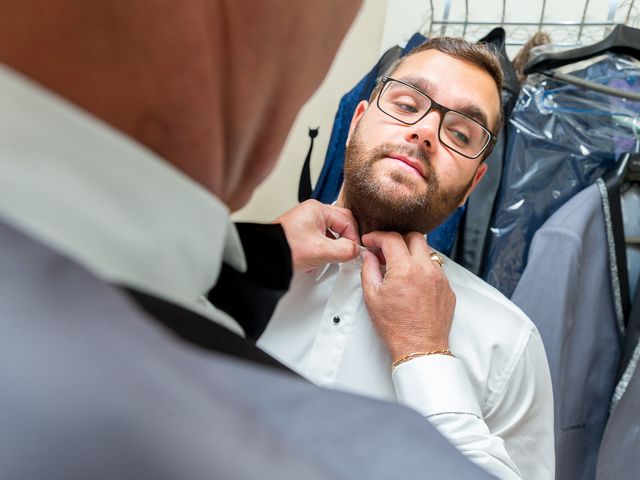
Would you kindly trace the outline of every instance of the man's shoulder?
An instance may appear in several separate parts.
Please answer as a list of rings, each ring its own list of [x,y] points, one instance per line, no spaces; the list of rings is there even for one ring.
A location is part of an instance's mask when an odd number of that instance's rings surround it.
[[[488,408],[506,388],[515,370],[522,366],[527,372],[525,376],[532,374],[531,369],[538,370],[543,369],[545,355],[540,336],[533,322],[514,304],[501,293],[484,281],[451,260],[446,260],[445,269],[451,286],[456,295],[456,308],[450,336],[451,348],[464,364],[478,395],[485,400],[484,408]]]
[[[452,260],[446,258],[445,271],[451,287],[456,295],[456,321],[464,324],[465,328],[484,333],[477,338],[493,342],[503,343],[505,347],[513,345],[513,341],[519,338],[528,337],[537,330],[534,324],[524,312],[500,292],[480,278]]]
[[[0,220],[0,363],[3,367],[3,430],[5,441],[0,440],[0,470],[2,478],[37,478],[47,472],[48,478],[112,478],[114,457],[118,459],[117,471],[127,477],[200,479],[215,476],[226,478],[256,478],[269,471],[268,478],[344,478],[354,473],[359,478],[388,478],[390,470],[409,477],[432,467],[440,477],[452,471],[461,478],[485,478],[489,477],[464,458],[416,413],[402,407],[322,389],[296,377],[220,355],[181,340],[141,311],[123,291],[95,277],[81,266]],[[408,436],[416,441],[393,456],[377,456],[375,463],[359,454],[363,451],[391,451],[394,438]],[[376,425],[374,436],[369,428],[366,435],[349,425]],[[370,450],[348,447],[366,442]],[[343,412],[339,422],[334,422],[336,413]],[[331,441],[335,436],[347,442]],[[329,471],[318,465],[332,465]]]

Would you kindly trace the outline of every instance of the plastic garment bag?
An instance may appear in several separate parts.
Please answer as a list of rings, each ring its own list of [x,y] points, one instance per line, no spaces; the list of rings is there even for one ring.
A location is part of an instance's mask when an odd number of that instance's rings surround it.
[[[622,152],[637,151],[640,128],[640,103],[575,86],[539,75],[531,76],[522,89],[507,126],[508,130],[507,155],[498,199],[488,234],[487,256],[483,277],[509,298],[525,266],[529,245],[536,230],[571,197],[592,183],[615,165],[616,160]],[[630,57],[611,54],[606,54],[587,61],[563,67],[560,72],[626,91],[640,91],[640,62]]]

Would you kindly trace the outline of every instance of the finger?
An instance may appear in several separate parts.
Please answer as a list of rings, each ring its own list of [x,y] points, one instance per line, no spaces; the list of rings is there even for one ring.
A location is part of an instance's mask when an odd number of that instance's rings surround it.
[[[356,221],[352,214],[349,210],[336,207],[332,207],[323,209],[323,214],[326,225],[327,228],[345,238],[351,240],[359,245],[360,243],[360,238]]]
[[[409,251],[406,243],[403,237],[399,234],[395,232],[371,232],[362,237],[363,244],[367,247],[372,248],[378,248],[383,256],[387,265],[398,263],[406,260],[409,255]]]
[[[361,272],[362,287],[366,296],[370,297],[375,290],[383,281],[383,277],[378,259],[374,254],[368,251],[363,251],[362,256],[363,262]]]
[[[326,242],[324,251],[326,256],[320,260],[324,263],[333,262],[345,262],[353,260],[360,255],[360,248],[358,244],[347,238],[330,239],[326,238],[324,241]]]
[[[404,237],[412,257],[416,258],[427,268],[434,269],[440,272],[442,272],[443,265],[436,261],[430,256],[433,254],[438,255],[438,258],[442,259],[442,257],[433,250],[426,242],[425,236],[417,232],[412,232],[404,236]]]
[[[377,248],[373,248],[369,247],[369,251],[375,255],[378,259],[381,265],[386,265],[386,260],[383,253],[381,249]]]
[[[427,244],[426,239],[424,235],[418,232],[410,232],[404,236],[405,241],[407,245],[409,251],[412,256],[417,256],[422,257],[427,255],[431,252],[431,248]]]
[[[443,266],[442,261],[442,255],[439,254],[427,244],[423,235],[417,232],[413,232],[405,235],[405,239],[412,256],[419,261],[427,268],[436,270],[442,273]]]
[[[353,218],[353,216],[352,211],[347,208],[341,207],[334,205],[332,205],[332,208],[343,213],[348,216]]]

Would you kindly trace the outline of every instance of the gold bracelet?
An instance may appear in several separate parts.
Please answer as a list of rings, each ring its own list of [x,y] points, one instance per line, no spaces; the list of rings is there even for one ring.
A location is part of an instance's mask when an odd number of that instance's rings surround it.
[[[445,355],[454,357],[454,356],[450,349],[449,348],[442,350],[436,350],[424,352],[416,352],[408,354],[393,362],[391,366],[391,370],[392,370],[403,363],[418,357],[430,355]]]

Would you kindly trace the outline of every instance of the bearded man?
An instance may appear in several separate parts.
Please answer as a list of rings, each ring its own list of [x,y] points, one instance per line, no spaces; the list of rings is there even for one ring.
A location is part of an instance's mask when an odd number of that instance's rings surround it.
[[[458,265],[430,249],[424,237],[466,199],[488,169],[483,160],[491,151],[500,123],[500,96],[502,75],[497,58],[486,47],[451,38],[436,38],[416,48],[381,78],[369,101],[358,104],[350,128],[344,171],[344,184],[336,204],[353,212],[362,235],[363,252],[360,261],[334,264],[296,275],[289,291],[282,299],[258,345],[317,384],[397,402],[412,407],[439,428],[463,453],[498,477],[548,479],[554,477],[553,403],[550,376],[542,341],[533,323],[500,293]]]

